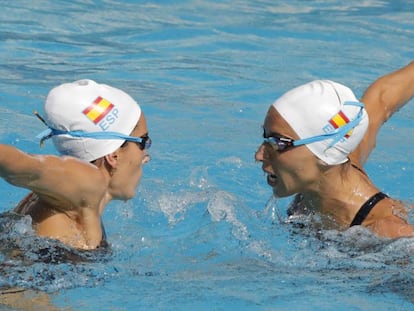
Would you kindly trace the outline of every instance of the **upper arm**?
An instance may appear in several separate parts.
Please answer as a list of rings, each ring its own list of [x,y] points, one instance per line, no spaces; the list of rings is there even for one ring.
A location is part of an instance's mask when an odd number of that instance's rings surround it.
[[[14,147],[6,145],[0,145],[0,176],[8,182],[14,185],[22,187],[29,188],[30,183],[35,182],[40,178],[42,170],[41,168],[44,166],[44,162],[38,157],[27,154]]]
[[[353,161],[361,164],[365,163],[369,155],[375,146],[378,132],[383,123],[387,121],[391,116],[395,112],[410,100],[414,94],[414,62],[396,71],[390,73],[380,78],[367,88],[361,100],[365,105],[369,119],[369,124],[368,129],[363,139],[357,148],[350,156]]]
[[[84,189],[90,189],[87,185],[93,184],[94,175],[99,177],[99,170],[94,166],[71,157],[60,157],[48,155],[31,155],[23,152],[11,146],[4,145],[0,145],[0,176],[13,185],[25,188],[41,194],[46,194],[52,197],[74,197],[79,196]]]

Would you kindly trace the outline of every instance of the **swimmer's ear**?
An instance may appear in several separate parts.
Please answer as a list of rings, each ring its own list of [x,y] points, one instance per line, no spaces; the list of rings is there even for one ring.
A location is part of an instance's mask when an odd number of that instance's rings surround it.
[[[328,164],[324,161],[320,159],[317,157],[316,156],[318,164],[318,165],[323,166],[327,166]]]
[[[117,167],[118,159],[118,154],[115,150],[115,152],[109,154],[105,156],[104,157],[106,162],[111,168],[115,168]]]
[[[317,160],[317,164],[320,169],[324,171],[331,167],[331,166],[324,161],[315,156]]]

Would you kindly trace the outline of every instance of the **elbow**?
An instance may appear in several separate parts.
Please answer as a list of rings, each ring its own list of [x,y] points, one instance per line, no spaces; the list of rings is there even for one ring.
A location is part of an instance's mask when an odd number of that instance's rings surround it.
[[[378,98],[378,104],[382,111],[383,117],[382,115],[383,121],[384,124],[401,106],[401,104],[396,102],[395,89],[394,85],[385,84],[379,93]]]

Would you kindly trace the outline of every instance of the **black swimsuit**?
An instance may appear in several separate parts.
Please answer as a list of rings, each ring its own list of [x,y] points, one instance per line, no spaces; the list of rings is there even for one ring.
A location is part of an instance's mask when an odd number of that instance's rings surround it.
[[[388,197],[387,195],[382,192],[378,192],[368,199],[361,207],[358,211],[350,225],[350,227],[357,225],[361,225],[364,220],[365,220],[369,213],[376,204],[383,199]],[[364,171],[353,163],[351,163],[352,167],[353,167],[358,170],[365,175],[366,175],[365,171]]]
[[[350,227],[357,225],[361,225],[364,220],[365,220],[369,213],[376,204],[383,199],[388,197],[387,195],[382,192],[378,192],[366,201],[361,207],[355,216],[352,222],[351,223]]]

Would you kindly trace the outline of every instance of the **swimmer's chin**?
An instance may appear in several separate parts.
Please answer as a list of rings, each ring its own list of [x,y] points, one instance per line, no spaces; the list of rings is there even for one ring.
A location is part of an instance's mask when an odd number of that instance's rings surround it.
[[[282,197],[277,191],[277,187],[278,181],[277,176],[272,174],[268,174],[267,177],[267,182],[270,187],[272,187],[273,192],[273,196],[276,198]]]
[[[276,198],[282,198],[287,196],[280,193],[276,191],[278,190],[274,188],[272,189],[273,191],[273,197]]]
[[[267,182],[270,187],[272,187],[273,192],[273,196],[276,198],[283,198],[292,195],[291,193],[284,193],[287,192],[283,190],[284,188],[279,185],[278,179],[276,175],[269,174],[267,177]]]
[[[135,190],[134,192],[129,193],[125,193],[116,197],[113,197],[113,199],[114,199],[126,202],[127,201],[128,201],[134,198],[136,194]]]

